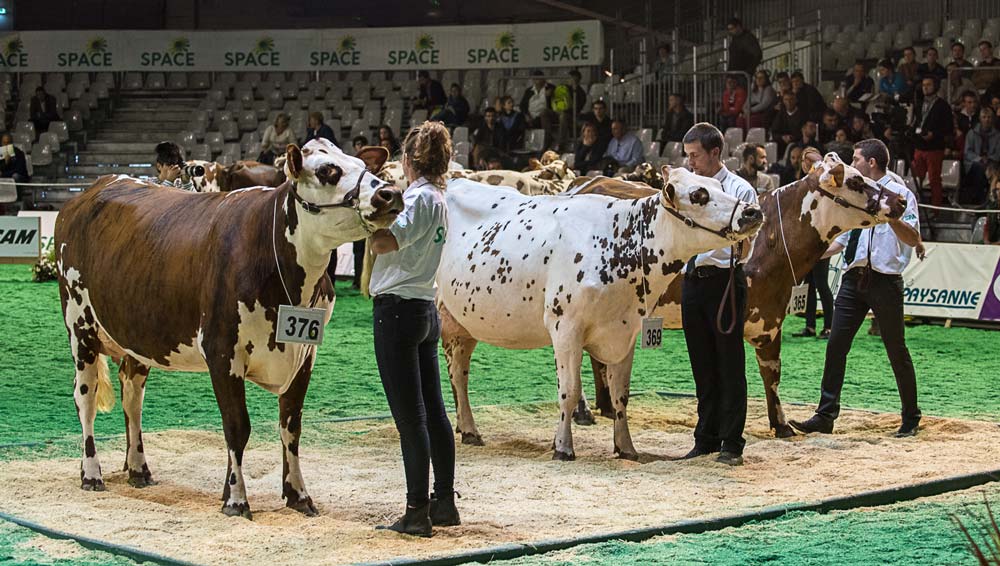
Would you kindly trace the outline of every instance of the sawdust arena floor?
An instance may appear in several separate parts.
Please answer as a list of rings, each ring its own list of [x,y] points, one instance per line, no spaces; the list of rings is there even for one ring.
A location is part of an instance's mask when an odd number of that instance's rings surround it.
[[[0,509],[52,528],[202,564],[337,564],[450,554],[499,545],[596,534],[739,513],[773,505],[815,500],[995,468],[992,449],[1000,444],[1000,428],[994,423],[925,417],[919,437],[898,440],[890,436],[900,421],[892,415],[844,411],[833,435],[809,435],[781,441],[770,437],[762,400],[750,400],[745,466],[730,468],[705,457],[687,461],[673,461],[690,448],[695,417],[694,400],[635,397],[629,407],[630,424],[641,463],[612,459],[612,421],[600,417],[595,427],[574,426],[576,462],[552,462],[550,447],[558,413],[554,404],[512,408],[480,408],[476,413],[486,447],[457,446],[457,487],[463,526],[437,529],[432,539],[417,539],[372,529],[401,512],[405,493],[396,432],[390,421],[362,421],[306,425],[300,450],[307,487],[322,515],[311,519],[285,508],[280,497],[281,461],[279,440],[252,441],[244,460],[253,521],[221,515],[219,500],[225,468],[225,445],[219,432],[171,431],[144,435],[145,451],[157,485],[141,489],[131,488],[120,470],[125,446],[107,443],[99,450],[108,491],[97,493],[80,491],[78,459],[0,461]],[[806,409],[792,408],[793,415],[806,417]]]

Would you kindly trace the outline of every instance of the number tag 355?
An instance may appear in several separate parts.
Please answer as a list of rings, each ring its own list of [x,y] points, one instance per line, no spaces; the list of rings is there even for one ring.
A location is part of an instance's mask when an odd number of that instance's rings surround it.
[[[276,341],[280,343],[298,343],[316,345],[321,344],[323,337],[325,309],[311,308],[304,308],[281,305],[278,312],[278,324]]]
[[[640,345],[641,349],[657,349],[661,347],[662,343],[663,318],[642,318],[642,328],[640,338]]]

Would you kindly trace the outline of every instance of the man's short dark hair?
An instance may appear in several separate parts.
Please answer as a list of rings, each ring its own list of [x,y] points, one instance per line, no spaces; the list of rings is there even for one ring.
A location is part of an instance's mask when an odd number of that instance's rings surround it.
[[[796,78],[800,79],[804,81],[805,80],[804,75],[801,71],[795,70],[797,71],[792,72],[790,76],[791,80]]]
[[[836,111],[832,108],[828,108],[823,112],[823,117],[833,116],[834,117],[838,117],[838,115]]]
[[[723,145],[723,136],[719,129],[715,126],[706,122],[702,122],[694,125],[687,131],[682,140],[683,144],[695,143],[699,143],[704,150],[710,153],[712,149],[719,149],[721,153]]]
[[[874,159],[877,167],[882,171],[887,171],[889,160],[889,151],[886,145],[880,140],[872,138],[859,141],[853,146],[855,150],[860,150],[861,154],[865,160]]]
[[[912,52],[916,53],[914,46],[910,45],[911,46],[904,47],[902,51],[905,53],[907,50],[914,51]]]
[[[890,70],[895,70],[895,65],[890,59],[886,58],[882,59],[878,62],[878,66],[886,68]]]
[[[789,74],[785,71],[778,71],[774,76],[773,80],[776,82],[783,78],[789,78]]]
[[[932,52],[938,53],[938,51],[935,47],[931,46],[927,48],[924,51],[925,57],[929,52],[934,51]]]
[[[357,135],[352,140],[352,146],[360,143],[362,146],[366,146],[369,144],[369,140],[363,135]]]
[[[176,143],[168,141],[162,141],[155,147],[156,159],[156,163],[167,166],[182,165],[184,161],[182,150]]]
[[[984,45],[985,44],[988,48],[992,50],[994,48],[993,47],[992,43],[988,40],[983,39],[979,42],[978,46],[980,47]]]
[[[951,48],[954,48],[955,46],[959,46],[963,48],[963,50],[965,49],[965,45],[960,41],[955,40],[951,45]]]
[[[967,98],[971,98],[978,101],[979,97],[977,94],[971,91],[966,91],[961,97],[963,101]]]
[[[762,147],[758,144],[754,143],[748,143],[744,148],[742,154],[742,158],[744,162],[749,158],[752,157],[756,158],[757,151]]]
[[[623,128],[627,129],[627,125],[624,119],[622,118],[615,118],[612,120],[612,124],[617,123],[621,124]]]
[[[35,92],[36,94],[40,92],[45,92],[43,87],[42,86],[38,86],[35,90]]]
[[[484,116],[489,113],[496,113],[496,109],[493,106],[489,106],[485,108],[483,112]]]
[[[543,72],[541,70],[537,69],[531,72],[531,76],[534,77],[540,77],[544,76]]]
[[[582,77],[581,73],[578,70],[574,69],[568,73],[570,77],[575,77],[573,78],[581,79]]]
[[[676,92],[673,92],[669,94],[669,96],[673,96],[678,98],[682,104],[683,103],[686,102],[684,95],[680,93]]]
[[[925,75],[921,80],[921,81],[926,80],[931,80],[933,84],[935,89],[941,88],[940,87],[940,83],[937,77],[932,75]]]
[[[451,83],[450,87],[453,88],[457,88],[461,91],[462,89],[460,84],[456,83]]]
[[[418,78],[430,78],[429,72],[425,70],[422,70],[418,72]]]
[[[733,17],[729,20],[727,25],[731,25],[735,27],[743,27],[743,23],[742,23],[741,19],[740,19],[736,17]]]
[[[600,105],[606,107],[608,107],[606,103],[603,99],[599,99],[592,102],[592,107],[595,106]]]

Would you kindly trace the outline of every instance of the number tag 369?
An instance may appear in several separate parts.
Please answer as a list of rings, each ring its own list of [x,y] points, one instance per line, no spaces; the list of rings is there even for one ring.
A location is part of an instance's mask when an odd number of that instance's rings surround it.
[[[278,324],[276,342],[283,343],[298,343],[316,345],[321,344],[323,337],[325,309],[296,307],[281,305],[278,311]]]
[[[641,349],[657,349],[661,347],[662,343],[663,319],[656,316],[656,318],[642,318],[642,328],[640,338],[640,345]]]

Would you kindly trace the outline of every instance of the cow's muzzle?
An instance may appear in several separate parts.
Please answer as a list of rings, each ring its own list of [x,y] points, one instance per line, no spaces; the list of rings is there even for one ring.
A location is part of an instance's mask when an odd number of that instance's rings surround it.
[[[383,217],[400,213],[403,209],[403,205],[402,192],[397,188],[389,186],[385,186],[375,191],[370,201],[371,205],[375,210],[371,217]]]
[[[737,220],[738,232],[743,233],[752,230],[760,226],[763,222],[763,213],[759,207],[746,206]]]

